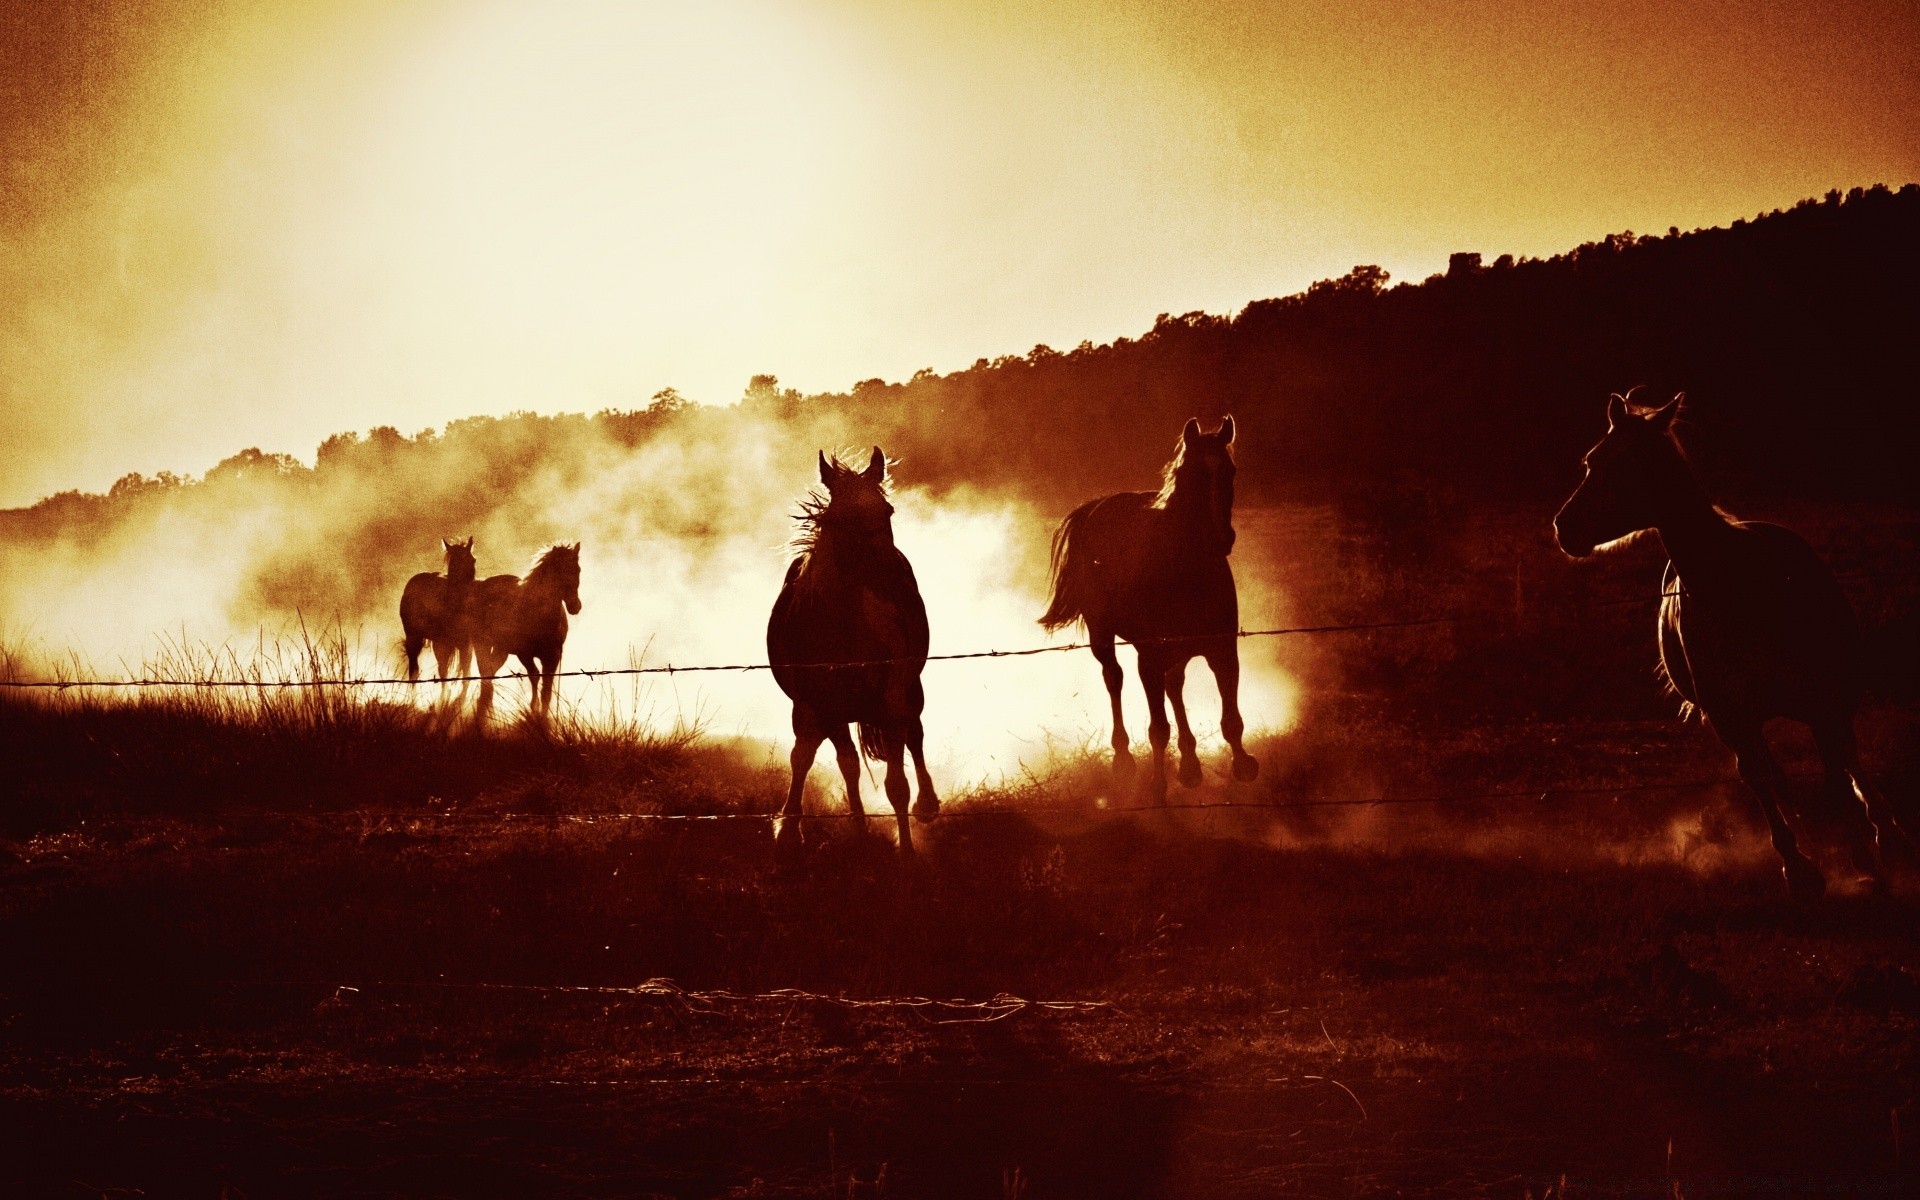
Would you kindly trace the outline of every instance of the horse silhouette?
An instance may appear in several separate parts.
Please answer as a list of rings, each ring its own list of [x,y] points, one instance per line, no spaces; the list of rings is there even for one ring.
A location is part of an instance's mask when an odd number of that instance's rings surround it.
[[[529,713],[544,718],[550,709],[555,673],[558,669],[569,627],[567,615],[581,612],[579,542],[550,547],[539,556],[524,579],[513,575],[493,576],[474,584],[471,601],[471,633],[482,679],[475,718],[483,726],[492,705],[493,677],[509,656],[517,657],[529,680]]]
[[[1791,895],[1800,902],[1816,901],[1826,890],[1825,878],[1800,850],[1784,816],[1786,776],[1762,734],[1765,720],[1784,716],[1810,725],[1824,766],[1826,794],[1839,804],[1854,864],[1882,890],[1885,885],[1879,848],[1890,839],[1909,840],[1882,796],[1861,773],[1853,723],[1863,692],[1861,643],[1853,612],[1825,563],[1803,539],[1779,525],[1733,519],[1716,507],[1695,480],[1670,429],[1682,396],[1646,416],[1632,411],[1626,397],[1609,399],[1607,433],[1584,457],[1585,477],[1554,519],[1556,537],[1564,553],[1581,559],[1649,530],[1656,532],[1670,559],[1664,573],[1657,632],[1662,674],[1682,702],[1682,718],[1697,710],[1736,758],[1738,773],[1759,801]]]
[[[419,679],[419,656],[425,645],[432,645],[443,700],[449,663],[455,663],[462,681],[454,702],[455,709],[465,699],[472,649],[468,606],[477,572],[472,536],[462,541],[442,539],[446,570],[443,574],[424,572],[414,575],[404,587],[400,608],[407,679],[411,682]]]
[[[1234,544],[1234,420],[1228,415],[1216,432],[1203,433],[1196,419],[1187,421],[1159,492],[1122,492],[1086,502],[1066,517],[1052,538],[1052,602],[1039,622],[1051,632],[1082,620],[1111,699],[1114,773],[1124,779],[1135,770],[1122,712],[1123,673],[1115,654],[1116,635],[1136,645],[1138,673],[1147,698],[1153,767],[1145,786],[1151,800],[1165,802],[1165,761],[1169,730],[1164,701],[1171,700],[1179,733],[1179,781],[1190,788],[1203,776],[1183,702],[1185,668],[1194,656],[1204,657],[1216,678],[1222,701],[1221,731],[1231,749],[1233,777],[1244,782],[1257,778],[1259,764],[1242,746],[1243,722],[1238,705],[1238,613],[1236,584],[1227,558]]]
[[[768,623],[767,646],[774,679],[792,702],[791,788],[776,825],[776,841],[790,848],[800,840],[803,787],[822,740],[833,742],[854,822],[864,826],[865,813],[860,794],[860,752],[886,763],[885,790],[896,816],[901,853],[913,852],[903,754],[912,754],[919,790],[911,815],[927,821],[937,817],[940,804],[924,760],[921,675],[929,648],[929,624],[911,565],[894,544],[884,454],[876,446],[866,469],[857,471],[821,452],[817,466],[826,497],[814,494],[802,502],[795,551]],[[848,726],[859,726],[858,750]]]

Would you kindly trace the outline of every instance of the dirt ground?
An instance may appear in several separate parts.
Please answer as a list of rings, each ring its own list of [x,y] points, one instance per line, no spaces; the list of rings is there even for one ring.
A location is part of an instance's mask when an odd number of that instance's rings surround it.
[[[12,841],[0,879],[0,1191],[45,1196],[878,1196],[1901,1195],[1920,1187],[1920,885],[1905,871],[1892,898],[1868,896],[1829,854],[1835,894],[1813,910],[1789,903],[1755,819],[1733,787],[1636,792],[1631,778],[1709,778],[1724,770],[1709,739],[1666,723],[1380,740],[1380,763],[1421,756],[1457,789],[1586,774],[1597,791],[1448,804],[1105,813],[1084,795],[1093,765],[1015,790],[973,794],[922,833],[919,862],[903,870],[885,838],[818,821],[801,868],[776,870],[763,820],[676,822],[472,806],[276,811],[254,800],[185,817],[99,811]],[[1175,800],[1209,806],[1306,794],[1312,756],[1268,744],[1269,778],[1249,789],[1213,782]]]

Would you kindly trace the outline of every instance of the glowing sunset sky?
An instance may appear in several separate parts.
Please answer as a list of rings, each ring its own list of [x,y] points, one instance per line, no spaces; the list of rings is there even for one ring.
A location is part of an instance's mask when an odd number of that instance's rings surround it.
[[[127,470],[199,471],[247,444],[307,456],[327,432],[390,423],[408,432],[473,413],[636,406],[667,384],[710,404],[732,401],[755,371],[810,391],[1145,330],[1159,311],[1228,311],[1370,261],[1417,280],[1458,250],[1545,255],[1612,231],[1712,225],[1839,187],[1920,179],[1920,31],[1909,3],[1469,5],[1206,3],[757,2],[147,3],[89,6],[61,1],[10,7],[0,27],[0,503],[23,503],[58,487],[102,488]]]

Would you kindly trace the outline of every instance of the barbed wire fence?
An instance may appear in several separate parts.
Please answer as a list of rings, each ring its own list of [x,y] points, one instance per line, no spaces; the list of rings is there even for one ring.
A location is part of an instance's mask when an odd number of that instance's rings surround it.
[[[85,678],[23,679],[0,676],[0,688],[20,690],[121,689],[286,689],[339,687],[404,686],[528,679],[525,671],[503,671],[490,675],[456,675],[425,677],[316,677],[292,679],[250,679],[242,678],[186,679],[135,677],[113,679]],[[676,664],[599,668],[572,668],[555,672],[554,678],[600,679],[632,676],[758,672],[783,667],[814,670],[842,670],[923,662],[930,663],[1021,658],[1090,649],[1089,642],[1076,641],[1023,648],[1001,648],[925,655],[923,659],[900,657],[821,663],[776,664],[768,662],[713,664]],[[1483,614],[1445,614],[1383,620],[1237,630],[1237,640],[1395,630],[1467,624],[1486,620]],[[1662,592],[1585,604],[1576,608],[1598,609],[1650,603],[1681,593]],[[1116,639],[1120,645],[1136,645],[1207,641],[1209,637],[1178,637],[1151,639]]]
[[[238,689],[273,690],[342,687],[402,686],[528,679],[526,671],[500,671],[490,676],[474,674],[410,678],[402,676],[312,676],[305,678],[77,678],[24,679],[0,673],[0,690],[144,689]],[[922,658],[886,658],[826,663],[773,664],[769,662],[639,665],[599,668],[571,668],[555,672],[553,677],[592,680],[637,676],[759,672],[787,666],[797,669],[853,669],[920,662],[933,663],[1022,658],[1089,649],[1089,642],[1078,641],[1023,648],[998,648],[926,655]],[[1493,620],[1487,612],[1459,612],[1377,620],[1237,630],[1239,640],[1297,636],[1314,636],[1481,624]],[[1559,606],[1562,612],[1596,611],[1657,602],[1683,595],[1683,591],[1663,591]],[[1123,645],[1202,641],[1206,638],[1178,637],[1153,639],[1115,639]],[[1834,578],[1883,582],[1883,576],[1872,572],[1838,572]]]
[[[1225,798],[1200,802],[1131,803],[1096,807],[985,805],[944,810],[943,817],[982,817],[998,815],[1093,815],[1414,806],[1550,800],[1555,797],[1599,796],[1711,790],[1741,783],[1738,775],[1726,774],[1707,777],[1600,785],[1553,783],[1540,786],[1414,795],[1272,799]],[[403,677],[357,677],[169,679],[144,677],[27,679],[0,676],[0,689],[62,692],[74,689],[166,690],[235,689],[270,690],[342,687],[407,686],[528,678],[528,672],[514,671],[487,676],[467,675],[411,679]],[[1489,615],[1475,612],[1427,615],[1372,621],[1287,626],[1236,631],[1237,639],[1335,635],[1486,623]],[[714,822],[775,820],[778,813],[742,812],[691,813],[615,812],[558,815],[492,812],[487,819],[549,820],[576,823],[617,822]],[[924,661],[928,663],[1014,659],[1089,649],[1085,640],[1022,648],[1001,648],[928,655],[923,659],[894,658],[790,665],[805,669],[853,669]],[[619,677],[768,671],[783,663],[745,662],[739,663],[577,668],[556,672],[554,677],[593,680]],[[1665,591],[1561,606],[1563,611],[1601,610],[1660,602],[1684,593]],[[865,820],[865,813],[807,813],[807,820]],[[452,814],[429,812],[407,814],[410,820],[449,820]],[[1202,640],[1193,638],[1119,640],[1121,644]],[[331,815],[362,819],[369,815],[349,812]],[[1865,573],[1848,572],[1847,578],[1878,578]],[[321,814],[302,813],[308,820]]]

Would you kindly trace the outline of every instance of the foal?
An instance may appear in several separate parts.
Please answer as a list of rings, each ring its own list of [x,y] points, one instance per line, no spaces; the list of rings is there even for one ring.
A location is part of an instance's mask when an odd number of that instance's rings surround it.
[[[1670,559],[1664,574],[1657,630],[1663,674],[1682,701],[1683,717],[1697,709],[1736,757],[1738,771],[1760,803],[1792,897],[1806,904],[1823,896],[1827,881],[1800,849],[1783,815],[1786,777],[1763,737],[1762,723],[1776,716],[1809,724],[1825,768],[1825,788],[1846,817],[1849,847],[1856,866],[1884,890],[1879,848],[1890,839],[1910,840],[1885,801],[1861,774],[1853,723],[1862,695],[1861,645],[1853,613],[1828,568],[1804,540],[1778,525],[1729,519],[1711,503],[1691,474],[1669,429],[1682,397],[1645,417],[1631,412],[1624,396],[1609,399],[1607,433],[1585,456],[1586,476],[1554,520],[1562,551],[1580,559],[1649,528],[1657,533]]]

